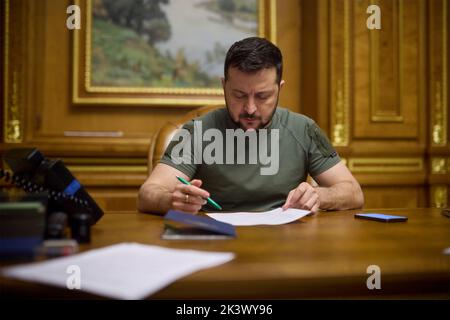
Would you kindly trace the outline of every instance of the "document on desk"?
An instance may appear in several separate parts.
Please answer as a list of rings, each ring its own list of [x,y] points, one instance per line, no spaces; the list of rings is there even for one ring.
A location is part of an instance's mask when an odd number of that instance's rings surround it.
[[[77,289],[103,296],[118,299],[142,299],[152,294],[180,278],[200,270],[220,265],[234,259],[234,253],[172,249],[135,243],[123,243],[99,249],[94,250],[68,257],[59,258],[47,261],[11,267],[1,270],[3,275],[23,280],[48,284],[70,289]]]
[[[301,218],[309,214],[311,212],[306,210],[294,209],[290,208],[283,211],[282,208],[277,208],[270,211],[262,212],[244,212],[222,213],[208,213],[207,215],[216,220],[234,225],[235,226],[244,226],[267,225],[277,225],[286,224],[292,222]]]

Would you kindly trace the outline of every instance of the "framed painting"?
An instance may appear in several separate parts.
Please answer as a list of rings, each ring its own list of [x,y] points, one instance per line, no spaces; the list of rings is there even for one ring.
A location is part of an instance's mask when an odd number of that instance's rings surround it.
[[[231,44],[246,37],[262,36],[276,43],[275,16],[276,0],[138,0],[134,1],[112,0],[78,0],[74,3],[80,7],[82,14],[81,28],[73,33],[73,104],[95,105],[192,106],[224,104],[220,80],[223,75],[223,65],[226,53]]]

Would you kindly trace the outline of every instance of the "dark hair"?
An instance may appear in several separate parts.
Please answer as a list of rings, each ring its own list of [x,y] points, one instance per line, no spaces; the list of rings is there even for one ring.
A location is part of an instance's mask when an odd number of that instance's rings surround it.
[[[224,71],[225,80],[228,80],[228,69],[231,67],[236,67],[241,71],[251,73],[267,68],[275,67],[277,75],[277,83],[280,84],[282,77],[282,55],[280,49],[269,41],[263,38],[255,37],[249,37],[234,43],[229,49],[225,58]]]

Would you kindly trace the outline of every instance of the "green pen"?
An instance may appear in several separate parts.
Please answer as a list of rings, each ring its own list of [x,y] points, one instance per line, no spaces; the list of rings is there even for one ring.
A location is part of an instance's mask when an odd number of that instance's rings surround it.
[[[219,210],[222,210],[222,207],[209,197],[205,200],[207,200],[207,202],[215,208]],[[190,185],[192,184],[183,178],[178,176],[175,177],[181,182],[186,185]]]

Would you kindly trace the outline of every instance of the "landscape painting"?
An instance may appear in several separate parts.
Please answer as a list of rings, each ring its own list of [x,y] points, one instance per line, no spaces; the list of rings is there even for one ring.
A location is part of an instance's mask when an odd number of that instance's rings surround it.
[[[223,64],[226,52],[231,44],[242,38],[259,35],[259,0],[89,0],[91,19],[89,54],[89,83],[92,92],[105,86],[109,90],[126,88],[127,92],[139,91],[144,88],[169,93],[178,89],[221,88],[220,79],[223,75]]]

